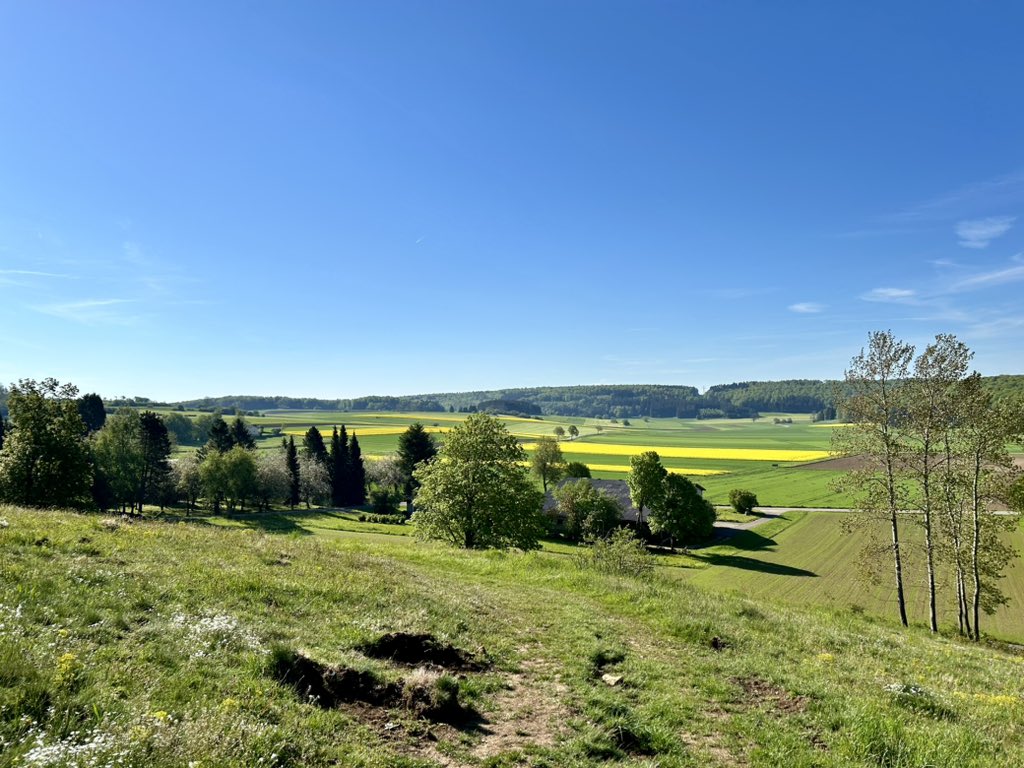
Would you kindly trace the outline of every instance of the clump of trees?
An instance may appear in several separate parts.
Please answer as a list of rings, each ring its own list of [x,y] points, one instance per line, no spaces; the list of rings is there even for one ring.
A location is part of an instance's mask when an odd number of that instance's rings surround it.
[[[661,463],[659,455],[654,451],[647,451],[632,457],[627,482],[632,503],[638,509],[638,528],[642,536],[647,531],[666,540],[672,549],[678,544],[688,545],[707,539],[713,532],[713,525],[716,518],[714,507],[702,497],[697,487],[688,479],[680,475],[668,472]],[[645,507],[650,509],[649,519],[645,522],[643,514]]]
[[[979,640],[981,612],[989,613],[1008,600],[997,584],[1015,552],[1005,544],[1002,534],[1016,523],[1016,517],[996,512],[996,506],[1019,511],[1023,500],[1015,494],[1022,482],[1006,447],[1024,435],[1024,409],[1020,400],[998,399],[977,373],[968,373],[972,352],[952,335],[941,334],[915,358],[915,348],[887,331],[871,333],[868,346],[853,358],[840,393],[839,409],[851,425],[834,433],[834,451],[859,458],[861,466],[842,477],[837,487],[854,495],[863,514],[854,520],[864,537],[868,554],[889,553],[900,621],[908,625],[905,583],[910,551],[904,531],[905,525],[920,525],[923,534],[921,547],[929,624],[932,631],[939,631],[937,571],[944,565],[951,569],[957,600],[957,619],[960,632]],[[885,520],[887,535],[883,542],[871,520]]]
[[[584,540],[592,541],[610,535],[620,524],[623,510],[618,500],[603,491],[596,490],[588,479],[578,479],[571,482],[566,482],[554,491],[557,512],[564,522],[565,537],[575,541]]]
[[[91,505],[92,467],[91,451],[86,437],[87,431],[78,408],[77,388],[70,384],[62,384],[51,377],[40,382],[23,378],[6,393],[10,424],[4,431],[3,447],[0,451],[0,497],[7,502],[32,506],[84,508]]]
[[[487,414],[475,414],[450,431],[435,459],[421,464],[412,473],[419,486],[415,498],[416,510],[412,518],[419,536],[441,540],[467,548],[536,548],[544,529],[542,513],[543,494],[534,486],[521,462],[527,460],[524,449],[499,420]]]
[[[754,492],[744,489],[732,489],[729,493],[729,505],[739,514],[750,515],[759,504],[756,494]]]

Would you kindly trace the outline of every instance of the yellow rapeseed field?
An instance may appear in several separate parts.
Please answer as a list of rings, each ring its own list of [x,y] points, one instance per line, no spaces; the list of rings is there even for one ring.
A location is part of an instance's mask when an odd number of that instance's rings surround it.
[[[728,474],[727,470],[696,468],[687,468],[665,467],[670,472],[683,475],[700,476],[706,476]],[[627,473],[630,469],[629,465],[598,464],[588,463],[586,465],[591,471],[618,472]]]
[[[346,429],[349,434],[355,433],[359,436],[377,436],[400,435],[406,431],[408,427],[362,427],[358,425],[346,425]],[[423,429],[429,433],[444,433],[450,431],[453,427],[445,426],[427,426]],[[308,428],[293,428],[284,430],[285,434],[300,436],[305,434]],[[321,426],[317,428],[326,439],[331,436],[333,427]]]
[[[563,454],[580,454],[622,456],[632,456],[648,451],[655,451],[663,458],[738,460],[784,462],[806,462],[824,459],[830,456],[829,451],[811,450],[685,447],[679,446],[641,446],[635,445],[575,442],[562,442],[560,446]],[[535,450],[536,442],[523,445],[526,450]]]

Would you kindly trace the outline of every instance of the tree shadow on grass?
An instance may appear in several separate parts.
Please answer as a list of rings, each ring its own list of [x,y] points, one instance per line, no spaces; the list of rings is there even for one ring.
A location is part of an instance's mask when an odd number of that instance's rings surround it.
[[[229,516],[229,518],[239,523],[244,527],[269,533],[278,534],[314,535],[311,531],[300,525],[294,520],[286,516],[273,513],[263,513],[243,516]]]
[[[817,577],[817,573],[801,568],[747,557],[739,553],[727,553],[699,550],[688,553],[693,557],[709,564],[778,575],[809,577]],[[752,530],[741,530],[729,534],[723,541],[720,537],[712,546],[723,544],[728,547],[746,552],[768,551],[775,548],[776,540],[761,535]]]
[[[732,555],[709,553],[695,553],[693,556],[702,560],[710,565],[721,566],[772,574],[779,575],[809,577],[817,577],[816,573],[808,570],[782,564],[765,561],[739,555]]]

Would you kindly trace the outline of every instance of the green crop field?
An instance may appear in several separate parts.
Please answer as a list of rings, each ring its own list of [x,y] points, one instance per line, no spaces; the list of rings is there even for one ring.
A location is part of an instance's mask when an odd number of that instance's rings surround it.
[[[832,491],[830,484],[838,474],[824,470],[810,471],[795,468],[809,458],[819,458],[830,449],[832,426],[812,423],[806,414],[767,414],[759,420],[636,419],[629,426],[608,420],[556,417],[537,419],[503,417],[504,425],[528,447],[540,436],[553,434],[556,427],[576,426],[581,435],[574,440],[562,440],[566,459],[590,465],[595,478],[622,479],[628,471],[630,455],[647,450],[658,450],[666,467],[687,474],[706,487],[711,501],[725,504],[730,489],[741,487],[755,491],[763,505],[809,507],[845,507],[853,501]],[[465,414],[275,410],[247,419],[265,431],[257,446],[264,450],[278,449],[282,434],[298,439],[311,425],[328,434],[334,426],[344,424],[350,434],[357,434],[363,454],[370,459],[395,452],[400,432],[416,421],[435,431],[435,440],[444,441],[444,431],[466,419]],[[793,420],[791,424],[775,424],[774,418]],[[794,461],[792,452],[800,452],[800,461]],[[675,457],[670,454],[680,452],[693,455]]]
[[[843,530],[844,513],[804,512],[783,529],[758,528],[745,533],[729,544],[701,550],[700,555],[725,567],[673,571],[695,584],[738,593],[753,598],[769,598],[802,605],[816,604],[837,607],[857,606],[873,614],[891,619],[896,616],[895,591],[891,585],[891,563],[885,558],[880,564],[882,581],[874,585],[863,577],[858,564],[862,548],[862,539]],[[1024,562],[1019,556],[1000,584],[1011,602],[982,621],[984,631],[1012,642],[1024,642]],[[909,615],[912,621],[924,623],[927,617],[924,569],[919,561],[921,529],[910,515],[903,526],[908,564],[906,585]],[[940,573],[939,586],[947,629],[955,629],[955,597],[951,591],[948,574]],[[1024,526],[1019,526],[1009,539],[1019,553],[1024,553]]]
[[[304,526],[276,515],[227,522],[119,521],[94,516],[3,507],[0,516],[0,766],[116,766],[120,768],[353,766],[359,768],[652,766],[691,768],[707,766],[988,766],[1024,764],[1024,679],[1020,655],[838,610],[793,605],[748,585],[760,598],[733,595],[698,581],[716,572],[735,580],[748,571],[694,552],[688,567],[662,569],[648,581],[597,574],[566,554],[461,551],[403,536],[345,532],[352,520],[313,512]],[[370,650],[387,632],[423,633],[476,664],[458,673],[389,661]],[[305,667],[350,685],[310,699]],[[768,537],[801,531],[784,520],[765,524]],[[449,703],[443,711],[415,706],[413,693]],[[751,572],[760,580],[779,575],[782,566]]]

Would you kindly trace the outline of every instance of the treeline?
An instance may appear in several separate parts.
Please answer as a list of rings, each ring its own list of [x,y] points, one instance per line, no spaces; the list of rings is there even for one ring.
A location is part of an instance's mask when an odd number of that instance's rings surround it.
[[[337,411],[472,412],[484,411],[531,416],[545,415],[596,418],[749,418],[765,412],[808,413],[823,418],[835,412],[837,394],[841,396],[843,383],[835,380],[796,379],[779,381],[752,381],[712,386],[702,395],[695,387],[668,385],[594,385],[524,388],[399,396],[370,396],[351,399],[325,399],[276,396],[231,396],[204,398],[165,404],[138,397],[105,401],[108,408],[123,406],[142,408],[164,406],[215,413],[220,411],[250,413],[271,410],[324,410]],[[1024,396],[1024,375],[1001,375],[983,378],[983,385],[999,400]],[[202,439],[178,434],[179,443],[190,444]],[[4,411],[5,390],[0,386],[0,414]]]
[[[441,412],[448,409],[430,396],[413,395],[415,396],[369,396],[350,399],[334,399],[302,398],[282,396],[232,396],[210,397],[171,403],[171,407],[181,407],[189,410],[210,411],[221,410],[226,411],[307,410],[354,411],[390,411]]]
[[[215,514],[223,509],[244,511],[247,505],[265,509],[275,504],[325,504],[357,506],[366,502],[367,475],[356,435],[335,428],[328,447],[315,427],[307,432],[300,451],[291,437],[277,450],[256,451],[255,430],[238,416],[229,424],[217,413],[204,421],[204,444],[194,453],[172,462],[172,433],[167,424],[185,418],[179,414],[161,415],[152,411],[123,407],[108,416],[98,395],[79,396],[76,387],[49,378],[41,382],[25,379],[4,392],[10,418],[0,418],[0,501],[39,507],[65,507],[142,513],[144,506],[183,506],[191,512],[202,500]]]

